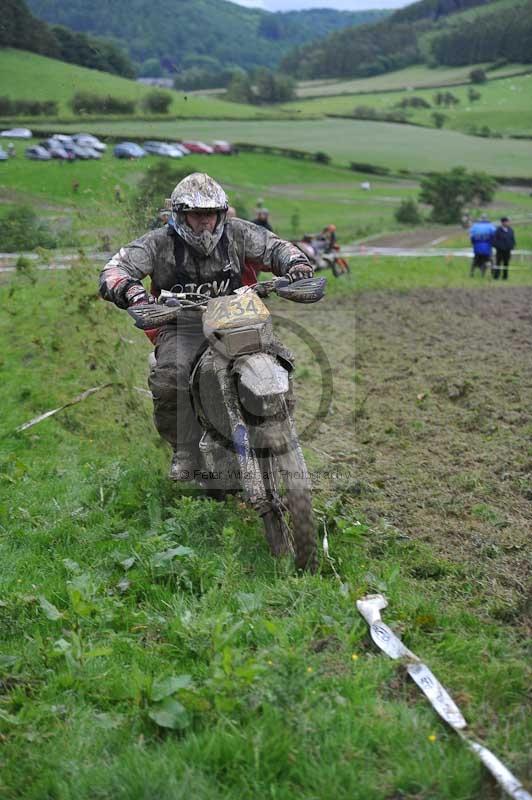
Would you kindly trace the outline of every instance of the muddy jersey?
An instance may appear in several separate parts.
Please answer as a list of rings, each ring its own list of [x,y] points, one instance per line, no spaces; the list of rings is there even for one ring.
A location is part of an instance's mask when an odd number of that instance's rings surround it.
[[[226,222],[223,235],[213,252],[208,256],[202,256],[179,237],[171,225],[151,231],[120,249],[105,266],[100,275],[100,294],[106,299],[123,308],[127,307],[126,291],[134,284],[138,284],[147,276],[151,277],[152,291],[157,295],[161,289],[178,292],[200,292],[214,296],[229,294],[242,284],[242,275],[246,263],[270,271],[277,276],[282,276],[295,264],[308,263],[307,259],[297,247],[265,229],[243,220],[234,218]]]

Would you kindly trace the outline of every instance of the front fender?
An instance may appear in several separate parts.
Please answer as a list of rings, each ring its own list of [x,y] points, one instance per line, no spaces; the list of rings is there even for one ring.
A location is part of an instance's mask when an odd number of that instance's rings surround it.
[[[286,395],[289,390],[289,373],[270,353],[256,353],[239,358],[234,362],[233,371],[238,374],[241,387],[255,398],[271,398]]]

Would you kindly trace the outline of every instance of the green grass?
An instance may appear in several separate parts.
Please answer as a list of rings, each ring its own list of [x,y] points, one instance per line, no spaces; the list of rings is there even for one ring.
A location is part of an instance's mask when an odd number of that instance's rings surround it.
[[[368,78],[341,80],[332,79],[324,80],[302,81],[298,83],[297,94],[299,98],[307,98],[338,95],[380,92],[439,85],[450,85],[462,82],[469,82],[469,74],[472,69],[471,65],[459,67],[440,67],[432,68],[422,65],[416,65],[392,72]],[[505,67],[489,73],[491,77],[495,77],[522,70],[524,65],[506,65]],[[490,64],[480,64],[475,66],[486,68]]]
[[[7,800],[118,800],[175,800],[179,798],[342,798],[382,800],[400,796],[455,800],[478,800],[492,796],[491,785],[478,762],[438,719],[398,666],[374,649],[354,602],[367,591],[385,591],[391,604],[384,617],[459,699],[473,728],[518,774],[525,770],[527,751],[523,702],[527,686],[525,641],[517,627],[503,625],[492,610],[491,586],[477,568],[436,557],[429,548],[376,518],[369,522],[357,509],[356,493],[345,482],[315,497],[321,520],[327,520],[331,551],[346,587],[342,592],[326,562],[317,577],[295,577],[288,564],[271,560],[255,517],[235,500],[219,505],[168,485],[164,477],[167,453],[160,448],[151,424],[149,402],[130,387],[144,384],[148,344],[127,319],[96,299],[94,268],[83,263],[72,273],[39,275],[36,283],[17,275],[0,288],[0,301],[7,312],[0,321],[2,382],[0,540],[0,610],[2,643],[0,661],[1,796]],[[13,435],[14,426],[88,388],[110,380],[117,385],[23,434]],[[178,544],[191,548],[165,568],[157,567],[157,555]],[[164,729],[156,721],[168,705],[176,730]],[[430,283],[435,279],[428,261],[411,279],[416,286],[424,269]],[[180,689],[161,682],[166,678],[185,675]]]
[[[206,157],[190,157],[177,164],[177,168],[208,170],[226,187],[231,201],[245,207],[251,219],[259,196],[271,212],[272,222],[278,232],[287,237],[302,235],[306,231],[318,231],[334,219],[341,240],[345,241],[394,227],[393,213],[403,197],[415,195],[416,190],[400,181],[378,180],[373,182],[373,189],[370,196],[359,187],[364,177],[345,169],[273,156],[242,153],[237,157],[212,156]],[[34,162],[21,157],[24,146],[20,144],[18,157],[2,165],[0,176],[0,197],[6,210],[16,202],[36,203],[53,224],[70,226],[81,243],[95,245],[103,233],[108,233],[117,247],[127,234],[126,206],[115,203],[115,185],[121,186],[125,199],[131,196],[141,175],[156,159],[151,157],[135,162],[116,159],[111,154],[112,144],[100,161],[80,162],[65,165],[58,162]],[[74,194],[72,187],[77,180],[80,189]]]
[[[79,91],[88,91],[102,96],[109,94],[124,99],[138,101],[137,114],[144,114],[139,103],[152,89],[134,81],[110,74],[69,64],[32,53],[3,47],[0,51],[0,71],[3,77],[2,94],[13,99],[24,99],[53,100],[59,103],[59,118],[64,119],[76,119],[68,104],[73,95]],[[182,92],[168,91],[172,98],[169,115],[175,117],[224,118],[247,118],[262,117],[264,113],[254,107],[225,101],[214,97],[189,96]],[[90,123],[90,118],[77,123],[78,127],[86,128]]]
[[[187,138],[211,139],[221,138],[233,141],[302,149],[314,153],[321,151],[328,153],[337,165],[348,166],[351,161],[380,165],[396,170],[403,169],[411,171],[443,171],[457,165],[466,165],[471,169],[480,169],[496,175],[532,177],[531,157],[532,142],[510,140],[491,140],[468,136],[454,131],[425,129],[404,125],[337,119],[285,121],[229,121],[185,120],[178,122],[158,122],[148,123],[140,121],[93,122],[87,129],[98,135],[128,138],[147,137],[166,139]],[[69,124],[61,125],[64,132],[79,130],[79,125]]]
[[[434,122],[431,118],[432,113],[439,111],[446,115],[445,127],[464,132],[487,127],[492,131],[505,135],[524,134],[532,134],[532,74],[492,81],[473,87],[482,94],[480,100],[471,103],[468,98],[468,86],[453,87],[452,92],[460,101],[458,105],[447,108],[435,106],[434,96],[438,90],[415,90],[415,96],[422,98],[432,106],[428,109],[407,109],[409,121],[419,124],[434,127]],[[376,91],[374,94],[327,97],[290,103],[283,106],[286,111],[292,113],[300,113],[302,117],[311,115],[340,114],[350,115],[357,106],[371,107],[383,112],[397,112],[395,107],[402,99],[412,97],[412,92],[380,94]]]

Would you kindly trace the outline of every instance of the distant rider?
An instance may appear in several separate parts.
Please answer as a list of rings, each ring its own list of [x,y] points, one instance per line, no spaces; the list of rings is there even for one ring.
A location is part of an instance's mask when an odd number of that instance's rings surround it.
[[[161,290],[188,292],[200,291],[213,296],[228,295],[241,286],[245,263],[273,272],[277,276],[287,275],[295,280],[312,276],[312,268],[304,254],[294,245],[281,239],[268,230],[238,218],[227,219],[228,199],[222,187],[206,174],[193,173],[178,183],[171,195],[171,216],[167,226],[152,230],[119,250],[106,265],[100,274],[100,294],[123,309],[138,303],[152,302]],[[169,476],[175,480],[187,480],[197,467],[197,450],[200,432],[189,398],[189,377],[191,365],[204,341],[201,318],[194,312],[182,312],[177,323],[160,329],[156,339],[156,365],[151,371],[149,382],[154,404],[154,422],[161,436],[172,445],[174,453]],[[141,282],[148,274],[151,278],[151,296]]]

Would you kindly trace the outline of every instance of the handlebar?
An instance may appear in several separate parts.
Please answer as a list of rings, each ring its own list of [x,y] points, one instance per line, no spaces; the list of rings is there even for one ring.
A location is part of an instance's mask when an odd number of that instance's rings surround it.
[[[162,327],[175,321],[179,313],[186,310],[198,310],[203,313],[208,302],[214,299],[212,296],[197,292],[181,293],[175,293],[162,289],[156,303],[136,304],[126,310],[134,320],[136,327],[146,330]],[[253,290],[260,298],[266,298],[273,292],[284,299],[302,303],[311,303],[319,301],[324,296],[326,278],[309,278],[291,282],[288,277],[280,277],[236,289],[235,294],[242,294]]]

